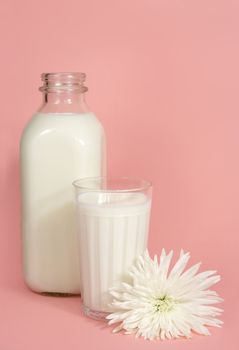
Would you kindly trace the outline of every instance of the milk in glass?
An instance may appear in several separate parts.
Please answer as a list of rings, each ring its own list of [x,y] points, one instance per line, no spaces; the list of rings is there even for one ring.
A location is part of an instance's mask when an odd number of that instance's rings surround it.
[[[121,281],[128,282],[128,268],[139,254],[143,253],[147,246],[151,199],[143,193],[124,193],[91,191],[76,195],[76,199],[77,203],[78,231],[80,254],[81,277],[82,283],[82,294],[85,313],[97,317],[97,312],[110,312],[109,304],[111,300],[111,296],[108,292],[109,288]]]

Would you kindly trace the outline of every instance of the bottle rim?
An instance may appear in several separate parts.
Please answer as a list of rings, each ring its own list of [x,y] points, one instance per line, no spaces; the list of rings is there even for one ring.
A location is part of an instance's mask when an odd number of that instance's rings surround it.
[[[86,78],[86,74],[82,72],[47,72],[41,74],[41,79],[43,83],[43,85],[38,89],[42,92],[58,92],[73,91],[86,92],[88,89],[84,84]]]
[[[139,178],[128,177],[124,176],[114,177],[109,177],[106,176],[102,177],[88,177],[75,180],[72,184],[76,190],[90,191],[99,192],[115,192],[119,193],[132,192],[143,192],[148,191],[152,189],[152,182],[150,181]]]

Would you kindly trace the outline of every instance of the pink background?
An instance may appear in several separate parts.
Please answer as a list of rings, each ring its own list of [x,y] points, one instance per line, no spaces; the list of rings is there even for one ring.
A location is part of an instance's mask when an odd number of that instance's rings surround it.
[[[235,0],[117,0],[79,0],[55,1],[10,0],[1,2],[0,34],[1,56],[1,116],[0,141],[1,145],[0,270],[0,350],[93,349],[100,347],[104,349],[176,349],[236,349],[239,305],[238,294],[239,178],[239,106],[238,102],[239,84],[239,2]],[[221,329],[212,329],[212,337],[194,336],[191,341],[147,342],[122,335],[112,335],[105,325],[82,317],[79,297],[65,299],[42,297],[28,291],[22,282],[19,222],[18,144],[22,129],[40,103],[41,97],[37,89],[40,83],[39,73],[47,71],[82,71],[87,73],[88,102],[104,124],[107,133],[109,168],[109,173],[144,177],[152,180],[154,184],[154,200],[150,240],[150,253],[160,252],[161,247],[190,250],[193,262],[203,261],[202,269],[217,269],[222,276],[222,281],[216,288],[225,301],[223,319],[226,325]]]

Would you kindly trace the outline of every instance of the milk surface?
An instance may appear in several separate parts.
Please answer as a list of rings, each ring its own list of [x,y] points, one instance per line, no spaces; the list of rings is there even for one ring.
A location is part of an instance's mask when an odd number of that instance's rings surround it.
[[[151,201],[147,196],[142,193],[121,193],[113,192],[109,193],[93,192],[81,193],[77,198],[78,210],[80,259],[83,302],[84,306],[94,311],[107,312],[111,311],[108,304],[112,300],[108,293],[108,289],[120,281],[129,281],[127,275],[127,270],[134,260],[136,256],[142,253],[146,249],[148,236],[148,231]]]
[[[92,113],[77,114],[73,113],[37,113],[32,119],[24,132],[21,143],[21,178],[22,200],[22,228],[24,272],[26,282],[30,288],[38,292],[67,293],[80,293],[80,273],[78,255],[75,219],[74,198],[72,183],[77,178],[93,176],[101,176],[103,171],[103,161],[102,156],[104,145],[104,137],[103,130],[99,122]]]

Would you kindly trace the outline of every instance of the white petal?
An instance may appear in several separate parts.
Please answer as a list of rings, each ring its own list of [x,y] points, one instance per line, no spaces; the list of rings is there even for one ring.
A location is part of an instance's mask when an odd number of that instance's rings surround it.
[[[188,261],[190,257],[189,253],[185,253],[187,254],[182,255],[176,263],[170,273],[168,279],[171,280],[179,277],[185,268]]]
[[[173,251],[171,250],[167,256],[164,250],[164,254],[163,251],[160,258],[160,263],[158,272],[160,280],[163,281],[167,278],[169,268],[173,255]]]
[[[180,279],[189,279],[195,275],[199,269],[201,265],[201,263],[198,263],[194,265],[183,273],[182,274],[180,277]]]
[[[122,330],[123,328],[123,324],[122,322],[119,326],[115,327],[112,331],[114,333],[116,333]]]
[[[204,290],[205,289],[206,289],[219,282],[221,278],[219,275],[217,275],[206,279],[206,280],[202,282],[198,285],[198,289]]]

